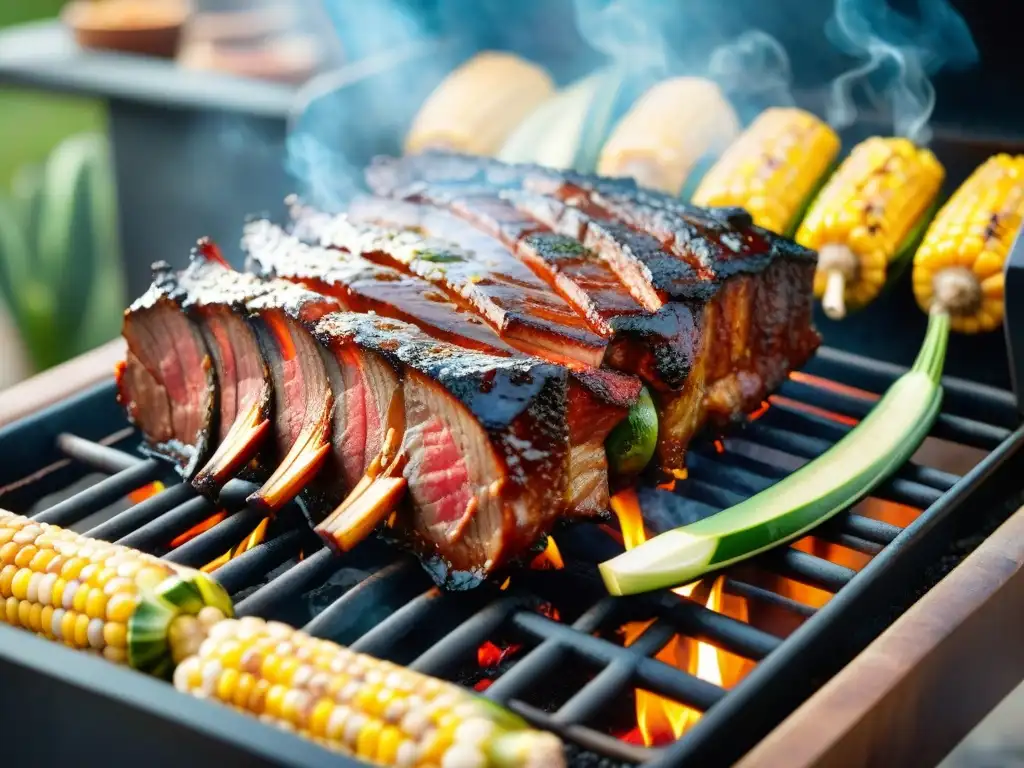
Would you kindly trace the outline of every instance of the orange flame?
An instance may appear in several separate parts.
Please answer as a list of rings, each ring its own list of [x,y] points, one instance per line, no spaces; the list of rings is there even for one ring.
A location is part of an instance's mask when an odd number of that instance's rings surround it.
[[[739,682],[753,667],[752,662],[721,650],[712,645],[676,634],[654,657],[659,660],[714,684],[728,688]],[[638,687],[636,691],[636,713],[640,740],[647,746],[657,746],[676,740],[700,719],[701,712]],[[611,506],[619,520],[624,546],[628,549],[646,541],[647,533],[644,527],[640,507],[634,490],[626,490],[611,498]],[[746,599],[724,593],[724,577],[719,577],[712,586],[706,604],[709,609],[748,622]],[[621,629],[624,645],[628,647],[651,625],[652,621],[627,623]],[[682,597],[689,597],[698,584],[694,583],[671,590]],[[632,732],[624,738],[632,741]]]
[[[552,537],[548,535],[546,548],[532,560],[530,568],[541,570],[546,569],[564,569],[564,562],[556,543]]]
[[[173,548],[180,546],[213,527],[227,517],[226,511],[221,510],[181,534],[170,542],[170,547]]]
[[[202,567],[201,570],[207,573],[212,573],[226,563],[258,545],[264,541],[266,537],[266,532],[270,522],[270,518],[268,517],[260,521],[256,528],[237,545],[222,555]]]
[[[129,493],[128,498],[133,505],[140,503],[156,495],[165,489],[164,484],[160,481],[155,481]]]

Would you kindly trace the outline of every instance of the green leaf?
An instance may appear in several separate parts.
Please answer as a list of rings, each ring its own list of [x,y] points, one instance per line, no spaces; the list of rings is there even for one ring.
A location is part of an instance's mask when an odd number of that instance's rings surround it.
[[[69,355],[84,318],[97,268],[94,202],[96,183],[94,176],[106,161],[105,138],[92,134],[83,134],[66,139],[53,151],[46,164],[44,193],[39,216],[39,274],[45,284],[52,287],[55,297],[55,327],[59,338],[54,339],[55,344],[64,346]]]
[[[20,327],[23,322],[23,300],[21,288],[31,274],[31,263],[32,255],[23,225],[19,218],[17,206],[9,200],[0,197],[0,298],[8,309],[14,322]]]
[[[39,219],[42,203],[45,179],[44,169],[41,165],[29,164],[18,168],[12,176],[11,185],[11,198],[23,227],[30,248],[34,251],[38,248],[38,234],[40,230]]]

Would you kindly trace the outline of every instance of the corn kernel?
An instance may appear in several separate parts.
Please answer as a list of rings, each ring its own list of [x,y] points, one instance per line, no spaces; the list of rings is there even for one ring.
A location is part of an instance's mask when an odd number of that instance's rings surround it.
[[[29,567],[36,572],[45,572],[49,562],[58,555],[55,551],[48,549],[40,549],[30,561]]]
[[[106,611],[107,597],[101,588],[94,587],[88,591],[85,606],[85,611],[89,617],[98,619],[104,617]]]
[[[73,640],[75,645],[80,648],[84,648],[88,646],[89,637],[88,633],[90,618],[85,613],[79,613],[76,617],[75,622]]]
[[[12,580],[11,589],[12,595],[19,600],[25,600],[28,594],[28,590],[32,575],[32,572],[26,568],[20,568],[14,576]]]
[[[27,568],[38,551],[34,545],[29,544],[21,546],[14,557],[14,564],[21,568]]]
[[[266,693],[264,711],[267,715],[277,718],[281,717],[281,710],[285,695],[288,690],[285,686],[273,684]]]
[[[12,596],[12,584],[14,577],[18,570],[16,566],[12,564],[4,565],[0,571],[0,596],[7,598]]]
[[[128,593],[117,593],[110,597],[106,605],[106,617],[109,622],[127,622],[133,614],[135,610],[137,602],[137,598],[134,594]]]
[[[391,725],[385,725],[379,737],[376,750],[375,761],[383,765],[393,765],[396,760],[399,747],[404,739],[403,735],[399,729]]]
[[[18,625],[27,629],[32,625],[30,621],[31,615],[32,604],[26,600],[21,600],[18,604]]]
[[[235,669],[229,668],[225,668],[222,672],[218,681],[216,689],[216,696],[223,702],[230,703],[234,697],[239,676],[239,672]]]
[[[256,679],[252,674],[246,673],[240,673],[235,686],[235,691],[231,701],[229,702],[240,708],[245,708],[249,701],[254,688],[256,684]]]
[[[267,680],[263,678],[257,678],[249,697],[247,706],[248,710],[256,714],[262,714],[265,708],[267,695],[271,687],[271,683]]]
[[[72,557],[63,565],[61,572],[61,576],[68,581],[77,580],[79,577],[83,568],[89,563],[81,557]]]
[[[45,605],[41,609],[39,621],[40,626],[38,631],[46,635],[52,635],[53,623],[53,617],[54,611],[53,607],[49,605]]]
[[[326,732],[328,720],[336,706],[332,700],[324,698],[316,702],[309,719],[309,729],[312,734],[316,736],[324,736]]]
[[[369,718],[360,730],[356,741],[355,752],[360,757],[372,760],[376,756],[378,742],[383,730],[383,722],[374,718]]]
[[[73,641],[78,614],[72,611],[66,611],[61,620],[61,629],[60,636],[64,641],[69,643]]]
[[[125,624],[118,622],[109,620],[104,624],[103,631],[103,637],[105,645],[123,648],[127,646],[127,628]]]
[[[128,657],[126,649],[113,646],[107,646],[102,649],[102,654],[107,660],[117,664],[123,664],[127,663]]]

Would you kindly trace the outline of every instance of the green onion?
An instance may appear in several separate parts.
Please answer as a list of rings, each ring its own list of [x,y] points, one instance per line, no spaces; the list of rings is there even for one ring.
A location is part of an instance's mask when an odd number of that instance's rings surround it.
[[[615,427],[606,439],[605,445],[609,466],[616,475],[628,475],[637,474],[645,468],[654,455],[657,443],[658,431],[658,415],[648,389],[643,387],[636,402],[631,408],[626,418]]]
[[[866,417],[834,446],[773,486],[731,508],[697,522],[664,533],[600,565],[601,574],[610,593],[617,595],[633,594],[683,584],[797,538],[867,495],[912,456],[928,433],[941,407],[942,391],[940,380],[945,357],[950,321],[948,313],[940,312],[931,314],[925,340],[912,369],[895,381]]]

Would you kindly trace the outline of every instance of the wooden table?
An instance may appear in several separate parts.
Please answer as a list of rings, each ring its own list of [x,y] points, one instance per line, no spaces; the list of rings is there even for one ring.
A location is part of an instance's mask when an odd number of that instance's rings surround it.
[[[0,427],[53,404],[87,388],[111,376],[116,362],[123,359],[125,346],[121,337],[104,345],[19,383],[0,392]]]

